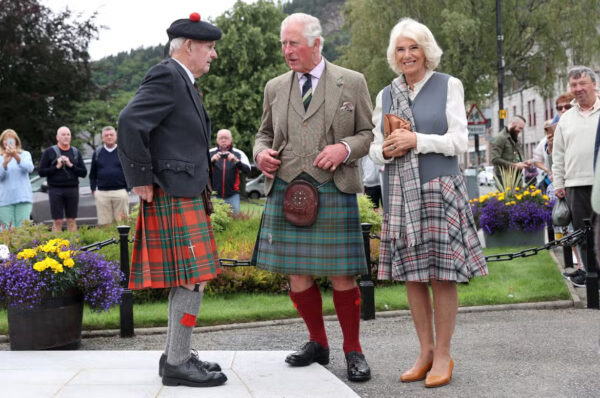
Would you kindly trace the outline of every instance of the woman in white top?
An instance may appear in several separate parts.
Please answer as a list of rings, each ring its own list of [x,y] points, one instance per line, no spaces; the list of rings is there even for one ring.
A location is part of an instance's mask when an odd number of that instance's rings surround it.
[[[468,135],[462,83],[458,79],[433,71],[438,65],[442,52],[427,26],[405,17],[392,29],[387,54],[389,66],[399,76],[377,96],[373,117],[375,137],[368,154],[376,163],[385,164],[384,183],[385,200],[378,275],[379,279],[394,279],[406,282],[408,300],[420,345],[420,354],[413,366],[400,377],[403,383],[425,379],[426,387],[439,387],[450,381],[454,364],[450,355],[450,344],[454,328],[458,305],[456,282],[468,282],[472,276],[487,275],[487,267],[483,257],[457,156],[467,150]],[[396,128],[385,140],[382,129],[383,115],[390,113],[411,122],[411,129]],[[431,303],[428,283],[433,289],[433,308]]]

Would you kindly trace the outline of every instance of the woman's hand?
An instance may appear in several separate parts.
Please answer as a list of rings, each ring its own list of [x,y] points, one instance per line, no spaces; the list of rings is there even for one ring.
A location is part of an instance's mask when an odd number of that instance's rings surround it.
[[[415,133],[405,129],[396,129],[384,140],[383,147],[383,152],[384,158],[399,157],[403,156],[411,149],[417,147],[417,139]]]

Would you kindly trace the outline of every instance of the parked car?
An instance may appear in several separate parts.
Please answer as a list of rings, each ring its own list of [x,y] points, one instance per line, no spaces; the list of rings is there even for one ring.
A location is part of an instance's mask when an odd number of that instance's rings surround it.
[[[79,198],[77,224],[82,225],[97,225],[97,213],[94,198],[90,190],[89,172],[91,165],[91,159],[83,159],[88,172],[85,178],[79,178]],[[32,221],[36,223],[52,224],[52,220],[48,196],[48,188],[46,178],[36,175],[30,178],[33,194],[33,203],[31,217]],[[139,196],[130,192],[129,199],[129,206],[130,210],[135,205],[139,203]]]
[[[494,173],[494,167],[492,166],[486,166],[483,170],[479,172],[478,177],[477,175],[479,185],[486,185],[491,186],[495,184]]]
[[[249,198],[253,199],[257,199],[265,195],[264,184],[265,180],[265,176],[261,173],[258,177],[251,180],[246,183],[246,193]]]

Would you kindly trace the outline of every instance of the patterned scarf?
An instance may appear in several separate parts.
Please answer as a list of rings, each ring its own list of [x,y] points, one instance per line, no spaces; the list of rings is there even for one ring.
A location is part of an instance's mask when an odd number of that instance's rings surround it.
[[[389,196],[390,200],[389,207],[389,231],[391,240],[403,238],[406,246],[411,247],[421,244],[421,185],[419,175],[418,155],[411,149],[406,155],[395,159],[395,161],[389,164]],[[391,86],[392,105],[390,112],[411,122],[411,131],[415,130],[415,124],[409,100],[409,88],[403,75],[401,75],[392,81]]]

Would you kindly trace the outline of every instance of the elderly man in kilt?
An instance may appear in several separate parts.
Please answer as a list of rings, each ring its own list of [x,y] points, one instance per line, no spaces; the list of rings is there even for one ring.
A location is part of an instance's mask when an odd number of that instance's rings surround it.
[[[212,61],[216,58],[215,41],[221,38],[222,30],[202,20],[197,13],[192,13],[189,18],[176,20],[167,30],[170,41],[168,45],[170,57],[150,69],[134,97],[122,111],[119,118],[118,151],[127,183],[142,198],[135,235],[129,288],[134,289],[170,287],[168,329],[165,350],[159,361],[159,372],[163,385],[203,387],[222,385],[227,379],[218,364],[201,361],[195,351],[190,352],[190,340],[203,297],[203,290],[206,282],[217,277],[220,271],[217,252],[210,220],[210,196],[209,149],[211,141],[210,121],[195,84],[195,79],[208,72]]]
[[[290,275],[290,299],[305,322],[310,336],[309,341],[298,351],[288,356],[285,361],[292,366],[307,366],[316,361],[322,365],[329,363],[329,347],[323,319],[321,294],[313,276],[328,276],[333,286],[333,300],[344,337],[343,348],[346,357],[348,378],[353,381],[365,381],[370,379],[370,369],[363,354],[359,340],[360,308],[360,292],[354,276],[367,272],[356,194],[363,191],[358,162],[367,153],[373,137],[371,116],[372,107],[365,79],[362,75],[327,62],[321,55],[323,42],[319,20],[306,14],[292,14],[282,22],[281,31],[282,52],[291,71],[269,81],[265,87],[262,122],[256,137],[253,154],[257,164],[267,178],[265,188],[268,195],[255,250],[255,261],[259,268]],[[298,180],[307,181],[317,189],[318,213],[312,225],[291,223],[283,210],[285,187],[293,187]],[[293,199],[302,202],[305,192]],[[300,209],[300,216],[304,215],[305,207]]]

